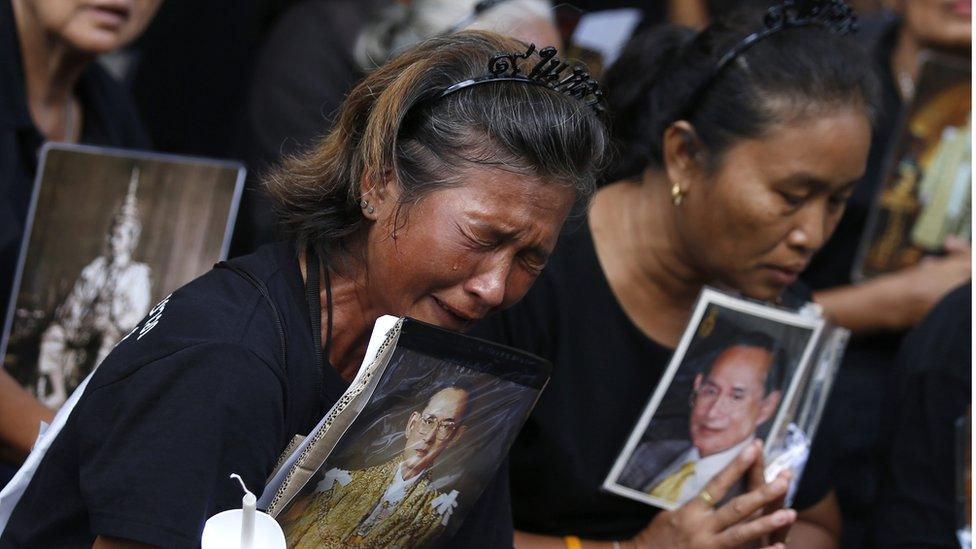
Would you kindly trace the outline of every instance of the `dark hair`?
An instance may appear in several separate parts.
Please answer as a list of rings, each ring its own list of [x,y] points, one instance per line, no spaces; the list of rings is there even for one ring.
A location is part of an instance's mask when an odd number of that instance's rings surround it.
[[[785,377],[786,362],[783,350],[776,340],[766,333],[757,331],[740,332],[722,346],[706,355],[703,360],[704,366],[702,374],[706,376],[710,373],[713,366],[718,357],[728,350],[735,347],[745,347],[762,349],[768,352],[772,357],[770,365],[765,377],[764,386],[764,394],[767,395],[776,390],[781,390]]]
[[[573,188],[580,197],[591,193],[607,142],[603,123],[583,102],[547,88],[516,82],[497,82],[473,86],[439,99],[440,92],[455,83],[486,74],[489,59],[496,54],[525,50],[525,43],[488,32],[470,31],[428,39],[403,53],[367,76],[348,94],[330,133],[304,153],[286,159],[265,181],[285,233],[301,245],[312,244],[329,253],[348,251],[347,241],[365,226],[359,202],[364,191],[359,186],[364,178],[391,173],[400,187],[402,205],[418,201],[433,190],[463,184],[463,170],[473,165],[491,167],[541,179],[546,184],[562,184]]]
[[[712,79],[713,70],[721,57],[747,36],[762,27],[762,11],[746,9],[717,20],[700,33],[677,26],[653,27],[634,35],[605,78],[616,157],[603,178],[610,181],[638,176],[647,167],[663,168],[662,148],[664,131],[679,118],[690,122],[708,155],[708,167],[714,168],[727,148],[738,139],[759,137],[775,123],[791,122],[837,107],[852,106],[864,108],[869,119],[874,120],[879,87],[868,56],[853,39],[816,27],[790,28],[764,38],[733,60]],[[695,104],[687,104],[701,88]]]

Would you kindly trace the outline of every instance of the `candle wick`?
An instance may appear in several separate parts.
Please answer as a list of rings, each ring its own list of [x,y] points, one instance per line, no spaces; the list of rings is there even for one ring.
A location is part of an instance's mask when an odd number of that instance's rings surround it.
[[[234,473],[230,475],[230,479],[234,479],[238,480],[240,484],[246,495],[252,495],[252,493],[247,488],[242,478],[238,474]]]

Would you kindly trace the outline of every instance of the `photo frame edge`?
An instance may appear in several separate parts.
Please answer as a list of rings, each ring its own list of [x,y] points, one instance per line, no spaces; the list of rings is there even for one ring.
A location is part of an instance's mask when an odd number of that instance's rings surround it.
[[[65,143],[49,142],[42,144],[39,154],[38,168],[35,174],[28,214],[25,218],[24,229],[21,240],[12,284],[9,293],[9,299],[2,334],[0,338],[0,361],[5,361],[10,332],[12,328],[14,316],[16,310],[17,298],[22,281],[24,266],[26,260],[30,238],[33,231],[33,222],[35,217],[43,175],[49,152],[53,149],[58,151]]]
[[[627,463],[630,459],[649,423],[671,385],[674,378],[695,333],[686,329],[668,364],[658,384],[644,408],[636,424],[631,430],[623,449],[619,452],[610,471],[604,479],[603,488],[618,494],[630,497],[635,493],[644,496],[639,492],[619,484],[619,477]],[[708,287],[704,287],[698,297],[689,324],[699,325],[713,294],[720,293]],[[637,500],[652,505],[661,506],[641,498]]]
[[[241,162],[233,162],[237,167],[237,176],[229,210],[220,252],[218,260],[223,261],[227,259],[230,249],[236,224],[245,183],[247,173],[247,169]]]
[[[780,404],[770,432],[779,427],[786,410],[784,405],[795,392],[801,368],[809,368],[811,354],[818,344],[826,322],[825,318],[783,309],[775,306],[752,302],[705,285],[700,293],[688,325],[699,325],[708,305],[715,304],[730,310],[763,318],[783,324],[813,330],[800,358],[799,367],[792,375],[788,393]],[[635,426],[632,430],[624,447],[618,455],[602,485],[604,490],[644,503],[670,510],[678,508],[618,483],[619,477],[634,451],[673,380],[697,331],[689,330],[685,331],[657,387]]]

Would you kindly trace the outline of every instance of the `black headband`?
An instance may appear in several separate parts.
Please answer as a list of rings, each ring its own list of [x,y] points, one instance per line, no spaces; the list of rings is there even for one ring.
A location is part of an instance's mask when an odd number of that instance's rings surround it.
[[[682,109],[678,111],[677,120],[686,118],[691,114],[704,93],[718,76],[732,61],[758,42],[772,35],[787,29],[807,27],[818,27],[835,34],[845,35],[858,31],[857,13],[842,0],[784,0],[781,4],[768,8],[763,19],[763,27],[750,34],[724,54],[715,65],[707,78],[695,89]]]
[[[592,78],[582,66],[575,66],[567,76],[561,74],[570,66],[556,58],[557,50],[553,47],[546,47],[538,51],[539,61],[527,74],[523,74],[518,62],[527,59],[537,50],[534,44],[529,44],[524,53],[497,54],[489,59],[485,75],[451,84],[436,97],[441,98],[466,88],[490,82],[519,82],[525,84],[542,86],[578,99],[598,114],[604,110],[602,90],[598,82]]]

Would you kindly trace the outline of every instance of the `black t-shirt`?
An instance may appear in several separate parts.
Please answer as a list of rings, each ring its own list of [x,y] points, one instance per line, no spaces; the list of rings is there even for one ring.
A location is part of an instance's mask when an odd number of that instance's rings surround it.
[[[631,322],[613,295],[598,260],[586,221],[572,221],[573,228],[563,235],[546,268],[522,302],[481,324],[475,334],[532,352],[554,362],[553,376],[510,452],[510,487],[516,529],[547,535],[575,535],[592,539],[619,539],[631,537],[647,526],[660,509],[603,491],[600,487],[657,385],[674,351],[652,340]],[[799,509],[820,500],[830,487],[812,457],[795,504]]]
[[[956,534],[958,511],[955,507],[957,494],[956,421],[965,415],[971,402],[972,332],[971,284],[967,284],[948,294],[907,337],[898,355],[882,417],[879,486],[873,529],[874,545],[885,548],[906,547],[957,548]],[[965,437],[963,442],[968,449],[971,440]]]
[[[0,538],[0,546],[31,547],[90,546],[97,534],[169,547],[197,547],[205,520],[217,512],[241,506],[242,491],[228,476],[238,472],[253,492],[259,493],[281,452],[294,435],[307,433],[349,385],[331,367],[319,368],[316,361],[304,288],[293,247],[279,243],[232,262],[263,283],[277,311],[284,334],[284,352],[272,309],[255,285],[228,269],[215,269],[172,294],[138,325],[99,366],[62,430],[49,449]],[[487,489],[454,540],[459,546],[494,547],[512,544],[506,485],[497,481]]]
[[[32,120],[28,109],[19,41],[10,0],[0,0],[0,328],[4,323],[22,238],[31,198],[38,161],[38,152],[44,140]],[[92,62],[81,76],[74,90],[83,108],[83,122],[80,139],[81,143],[120,147],[149,148],[149,140],[124,89],[98,63]]]

